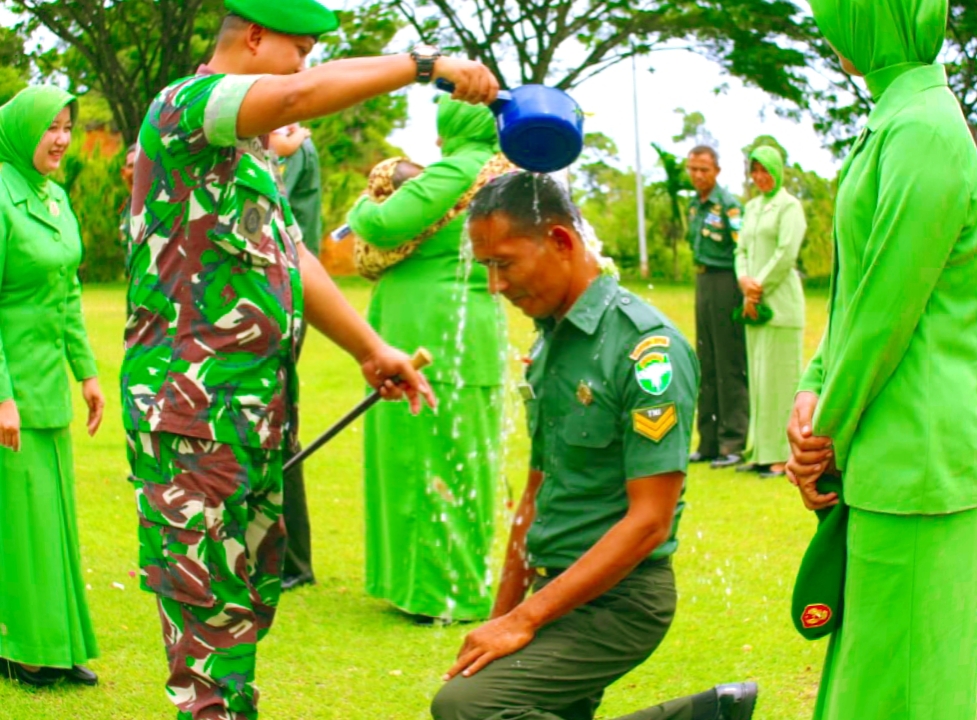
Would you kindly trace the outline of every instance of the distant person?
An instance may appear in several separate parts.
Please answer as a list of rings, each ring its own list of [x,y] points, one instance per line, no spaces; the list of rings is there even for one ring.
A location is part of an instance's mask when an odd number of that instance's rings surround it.
[[[750,173],[753,183],[761,194],[746,205],[743,226],[736,252],[736,271],[744,298],[743,315],[747,320],[746,330],[750,407],[749,455],[750,467],[766,478],[782,476],[790,451],[784,429],[790,417],[794,396],[802,371],[803,335],[805,306],[803,289],[796,265],[806,229],[806,220],[802,204],[784,188],[784,161],[780,151],[772,147],[759,147],[750,156]],[[770,318],[761,324],[758,310],[762,306]]]
[[[126,189],[126,197],[118,211],[121,218],[120,227],[120,236],[125,255],[125,262],[128,273],[128,265],[131,249],[129,242],[130,232],[131,203],[132,197],[135,160],[139,146],[134,143],[127,148],[123,164],[120,170],[120,176]]]
[[[69,144],[77,107],[75,98],[57,87],[41,85],[25,89],[0,108],[0,674],[39,687],[61,680],[95,686],[98,677],[83,664],[99,655],[87,601],[86,580],[80,558],[71,434],[72,406],[68,369],[78,383],[88,410],[87,431],[93,436],[100,426],[105,400],[99,384],[95,359],[85,330],[77,272],[84,252],[78,224],[65,191],[48,177],[58,169]]]
[[[477,194],[470,207],[469,229],[475,260],[489,271],[490,288],[535,321],[539,335],[530,352],[523,389],[531,446],[528,482],[512,524],[505,562],[491,620],[468,634],[430,709],[435,720],[593,720],[607,687],[647,660],[659,646],[671,626],[677,601],[671,556],[676,552],[698,379],[697,361],[688,342],[667,318],[605,273],[580,236],[581,217],[566,191],[550,176],[519,173],[497,179]],[[756,683],[733,683],[626,715],[627,720],[750,720],[757,696]]]
[[[287,134],[273,133],[270,137],[271,146],[280,157],[279,169],[282,175],[288,201],[306,247],[315,257],[319,258],[322,232],[322,191],[319,158],[309,130],[298,125],[286,128]],[[286,547],[282,580],[282,590],[287,591],[303,585],[314,584],[315,580],[312,564],[311,531],[304,478],[304,464],[299,463],[284,474],[283,514],[286,532]],[[299,429],[299,411],[296,407],[289,415],[295,420],[290,423],[286,433],[284,463],[300,452]],[[301,353],[306,328],[303,323],[296,356]]]
[[[411,242],[413,250],[379,275],[367,317],[380,336],[405,348],[427,347],[436,359],[427,374],[440,401],[438,412],[415,418],[392,404],[374,409],[365,419],[364,461],[366,505],[366,586],[372,596],[383,599],[421,622],[485,619],[491,608],[489,567],[495,517],[495,492],[501,470],[502,390],[505,340],[504,317],[489,291],[486,269],[466,262],[463,245],[467,204],[474,192],[497,174],[512,167],[499,153],[495,120],[489,108],[466,105],[442,95],[436,119],[443,159],[431,164],[380,203],[366,197],[349,212],[349,225],[362,242],[390,252]],[[391,185],[399,162],[389,168]],[[371,179],[373,185],[383,179],[375,173]]]
[[[733,311],[744,303],[734,270],[734,254],[742,222],[740,202],[716,182],[720,169],[718,153],[711,146],[696,146],[689,154],[686,169],[697,194],[691,199],[688,238],[692,248],[696,272],[696,345],[702,376],[698,405],[699,449],[690,456],[691,463],[710,462],[713,468],[731,467],[741,464],[749,425],[749,401],[744,327],[732,320]]]
[[[844,502],[849,506],[843,614],[829,644],[815,710],[816,720],[975,720],[977,703],[977,331],[977,153],[957,98],[947,85],[946,69],[938,62],[949,18],[947,0],[812,0],[811,6],[817,25],[849,74],[863,77],[875,103],[840,173],[834,227],[836,253],[828,324],[817,353],[804,373],[788,429],[792,454],[787,470],[808,509],[817,510],[838,502],[838,495],[817,490],[821,474],[841,474]]]

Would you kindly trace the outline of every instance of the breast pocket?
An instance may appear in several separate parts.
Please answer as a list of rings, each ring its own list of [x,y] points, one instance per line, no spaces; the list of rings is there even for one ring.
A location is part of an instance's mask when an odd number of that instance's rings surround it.
[[[563,459],[567,470],[566,476],[575,489],[584,492],[604,493],[608,488],[619,486],[623,483],[621,436],[617,415],[611,411],[600,408],[588,408],[583,411],[565,417],[561,434],[564,447]]]
[[[281,212],[281,197],[277,185],[266,169],[250,155],[244,154],[241,159],[231,180],[224,189],[218,208],[218,223],[211,232],[212,240],[224,250],[251,265],[266,266],[279,263],[281,251],[274,235],[274,224],[279,223],[284,224],[279,216]]]

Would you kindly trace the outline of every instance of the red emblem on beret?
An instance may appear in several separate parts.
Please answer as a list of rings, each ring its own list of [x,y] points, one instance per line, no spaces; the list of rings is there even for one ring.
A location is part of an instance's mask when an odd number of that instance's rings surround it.
[[[801,617],[802,626],[807,629],[821,627],[829,622],[833,614],[831,609],[828,605],[822,604],[810,604],[805,607]]]

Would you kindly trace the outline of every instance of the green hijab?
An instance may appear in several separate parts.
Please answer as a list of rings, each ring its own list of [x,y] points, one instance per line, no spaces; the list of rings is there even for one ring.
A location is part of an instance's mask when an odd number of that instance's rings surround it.
[[[71,103],[72,119],[76,113],[76,102],[74,96],[59,88],[48,85],[27,87],[0,108],[0,163],[7,163],[15,167],[36,191],[43,192],[48,179],[35,169],[33,159],[36,150],[45,133],[58,114]]]
[[[934,63],[942,47],[945,38],[948,10],[948,0],[811,0],[812,11],[821,32],[838,53],[852,62],[857,70],[865,75],[868,86],[876,101],[898,76],[913,68]]]
[[[442,141],[442,154],[446,157],[455,155],[467,145],[473,144],[482,146],[494,153],[499,151],[495,116],[487,106],[471,104],[451,99],[449,95],[442,95],[439,99],[437,122],[438,134]]]
[[[773,178],[775,182],[774,188],[769,193],[763,193],[765,197],[770,198],[774,197],[780,190],[783,186],[784,178],[784,161],[780,151],[771,146],[762,146],[755,149],[750,156],[751,170],[753,161],[757,162],[767,170]]]

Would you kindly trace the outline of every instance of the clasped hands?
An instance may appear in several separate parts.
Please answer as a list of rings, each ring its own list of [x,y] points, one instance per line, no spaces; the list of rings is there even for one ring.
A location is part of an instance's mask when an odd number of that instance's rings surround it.
[[[810,510],[817,510],[837,504],[838,498],[836,493],[821,494],[817,488],[817,481],[826,472],[836,472],[834,454],[831,438],[813,435],[813,419],[819,398],[817,394],[809,391],[802,391],[797,394],[787,430],[791,454],[786,466],[786,474],[791,483],[798,488],[805,506]]]
[[[743,313],[745,317],[755,320],[759,319],[756,307],[762,298],[763,290],[762,285],[753,278],[744,276],[739,279],[739,284],[744,297],[744,304]]]

